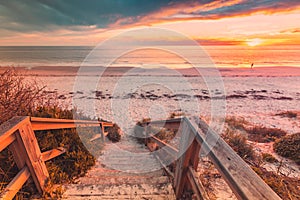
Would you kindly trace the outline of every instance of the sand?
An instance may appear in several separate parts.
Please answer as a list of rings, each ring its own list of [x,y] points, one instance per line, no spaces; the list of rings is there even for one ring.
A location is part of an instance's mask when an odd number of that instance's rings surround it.
[[[87,115],[113,121],[120,125],[124,130],[125,134],[130,134],[129,127],[143,118],[162,119],[168,118],[171,112],[182,112],[188,115],[197,115],[209,120],[212,114],[219,118],[231,116],[244,118],[252,124],[282,129],[291,134],[300,132],[300,68],[287,67],[257,68],[252,69],[244,68],[237,69],[233,68],[224,68],[219,70],[221,77],[217,80],[212,69],[202,69],[209,78],[203,78],[193,69],[180,69],[175,73],[170,73],[160,69],[141,69],[128,74],[134,68],[115,68],[111,69],[99,68],[98,72],[104,72],[99,80],[96,73],[91,70],[87,70],[78,76],[78,67],[38,67],[30,70],[23,68],[19,69],[28,80],[36,78],[41,86],[47,85],[46,90],[50,98],[58,98],[59,103],[65,107],[71,108],[75,106]],[[257,152],[271,153],[279,160],[283,159],[284,165],[279,172],[292,177],[300,177],[300,168],[294,163],[275,154],[271,144],[257,143],[252,142]],[[297,118],[291,118],[275,115],[283,111],[291,111],[299,113]],[[264,167],[272,171],[278,171],[278,165],[265,163]],[[216,110],[212,113],[212,106],[217,105]],[[215,187],[222,190],[223,185]],[[0,71],[5,70],[0,67]],[[221,196],[226,195],[221,192]]]
[[[286,130],[290,134],[300,132],[300,118],[289,118],[275,115],[280,112],[289,111],[300,112],[300,68],[287,67],[259,68],[250,69],[242,68],[224,68],[219,71],[221,75],[218,82],[214,78],[213,69],[201,69],[209,78],[201,78],[195,69],[180,69],[175,73],[160,69],[144,69],[134,70],[126,67],[105,69],[100,67],[97,72],[104,72],[99,80],[91,68],[78,76],[78,67],[38,67],[30,70],[23,68],[18,68],[24,75],[26,79],[38,79],[40,85],[46,85],[47,95],[56,97],[62,106],[71,108],[75,105],[87,115],[94,116],[118,123],[121,127],[128,128],[128,123],[132,125],[143,118],[162,119],[167,118],[171,112],[182,112],[188,115],[198,115],[209,119],[212,113],[212,106],[217,105],[214,114],[218,117],[232,116],[243,117],[248,121],[253,124]],[[256,145],[263,152],[270,152],[268,145]],[[0,68],[2,72],[5,68]]]

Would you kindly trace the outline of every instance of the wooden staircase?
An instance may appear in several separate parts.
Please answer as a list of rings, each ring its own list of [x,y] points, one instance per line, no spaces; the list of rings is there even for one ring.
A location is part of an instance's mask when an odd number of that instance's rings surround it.
[[[170,179],[161,168],[162,168],[158,162],[143,145],[138,144],[135,140],[128,136],[124,136],[119,143],[112,144],[107,141],[103,154],[99,158],[95,166],[83,177],[79,179],[77,184],[65,185],[66,192],[64,194],[64,199],[150,199],[175,199],[174,191],[172,187],[172,183]]]

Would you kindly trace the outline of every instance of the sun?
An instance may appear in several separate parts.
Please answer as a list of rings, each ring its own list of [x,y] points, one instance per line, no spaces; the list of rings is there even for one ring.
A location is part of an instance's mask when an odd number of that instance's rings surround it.
[[[253,47],[259,45],[263,43],[263,40],[259,38],[255,38],[253,39],[249,39],[245,41],[248,46],[252,46]]]

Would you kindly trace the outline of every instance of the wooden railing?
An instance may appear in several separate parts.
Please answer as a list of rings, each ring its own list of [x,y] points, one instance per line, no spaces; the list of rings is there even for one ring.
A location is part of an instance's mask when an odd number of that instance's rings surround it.
[[[153,135],[145,136],[150,140],[158,145],[165,153],[177,158],[175,162],[174,185],[175,194],[177,199],[181,198],[185,191],[192,190],[197,199],[209,199],[196,173],[199,160],[199,153],[207,155],[234,193],[238,199],[276,200],[281,198],[251,169],[251,167],[243,161],[226,142],[203,121],[196,117],[190,118],[183,117],[183,118],[172,119],[163,121],[154,121],[145,123],[142,125],[146,128],[150,126],[157,126],[161,128],[172,129],[178,130],[176,136],[180,138],[179,144],[176,148],[160,140]],[[164,160],[165,155],[159,159]]]
[[[49,160],[64,153],[66,149],[60,148],[54,149],[41,153],[37,140],[33,131],[44,130],[61,129],[81,127],[101,127],[100,133],[103,140],[104,138],[104,127],[111,126],[114,124],[107,122],[80,120],[54,119],[48,118],[40,118],[24,116],[20,117],[18,116],[0,125],[0,152],[7,147],[11,150],[15,163],[20,171],[6,187],[0,195],[0,199],[12,199],[21,188],[26,181],[27,181],[31,176],[38,191],[41,193],[45,190],[45,185],[48,180],[49,176],[45,163],[45,161]]]

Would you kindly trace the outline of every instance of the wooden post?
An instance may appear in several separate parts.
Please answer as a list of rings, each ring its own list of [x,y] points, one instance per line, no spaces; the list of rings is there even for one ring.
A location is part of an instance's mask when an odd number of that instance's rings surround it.
[[[196,172],[197,170],[199,161],[200,157],[199,159],[199,155],[201,147],[201,145],[196,141],[198,140],[194,139],[192,145],[191,143],[192,152],[192,156],[190,161],[191,165]]]
[[[30,173],[27,167],[25,166],[14,178],[7,186],[2,193],[1,195],[0,193],[0,199],[5,200],[9,199],[13,199],[13,198],[16,194],[22,187],[25,182],[27,181],[30,176]]]
[[[103,123],[101,121],[100,125],[100,129],[101,139],[103,143],[105,142],[104,129]]]
[[[148,126],[150,125],[145,125],[144,128],[144,133],[143,135],[145,142],[146,147],[150,141],[148,131]]]
[[[180,142],[179,153],[180,157],[176,164],[175,177],[174,184],[175,190],[175,194],[177,199],[180,199],[183,193],[185,184],[186,184],[187,179],[186,174],[187,174],[188,166],[190,165],[190,161],[192,156],[194,147],[189,145],[194,144],[194,136],[190,131],[190,130],[186,123],[182,123],[181,129],[182,133]]]
[[[45,186],[46,181],[48,180],[49,176],[46,166],[42,158],[42,155],[36,138],[32,129],[32,127],[28,117],[26,123],[19,128],[19,133],[18,148],[17,150],[22,152],[22,154],[16,156],[18,157],[21,155],[26,154],[25,158],[25,162],[29,170],[37,189],[41,194]],[[18,165],[23,164],[23,161],[20,161]]]
[[[27,157],[26,152],[22,143],[19,132],[18,131],[14,133],[16,134],[15,135],[16,139],[9,147],[9,148],[13,155],[15,163],[20,171],[25,165],[26,157]]]

